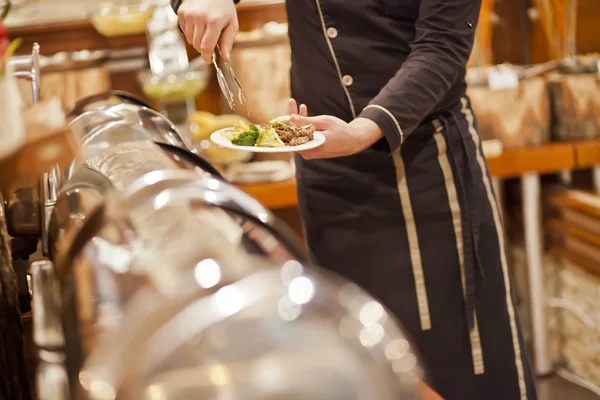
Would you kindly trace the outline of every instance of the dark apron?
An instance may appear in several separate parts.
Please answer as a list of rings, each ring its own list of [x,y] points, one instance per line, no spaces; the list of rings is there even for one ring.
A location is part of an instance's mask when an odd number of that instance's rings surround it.
[[[297,157],[298,197],[308,245],[314,262],[357,283],[381,301],[400,321],[414,344],[428,376],[428,382],[447,400],[512,400],[537,398],[510,283],[498,207],[468,98],[463,98],[455,108],[430,119],[409,136],[396,154],[390,156],[389,151],[377,146],[353,156],[335,159],[306,161]]]

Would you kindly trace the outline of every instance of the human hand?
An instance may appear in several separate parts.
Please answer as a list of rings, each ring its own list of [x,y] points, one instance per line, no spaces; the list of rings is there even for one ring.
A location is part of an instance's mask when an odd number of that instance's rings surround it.
[[[178,10],[178,18],[180,26],[185,35],[186,39],[196,50],[200,52],[201,56],[206,63],[211,63],[213,53],[218,42],[224,58],[229,63],[235,36],[238,31],[239,27],[235,6],[232,0],[183,0]]]
[[[314,125],[316,130],[325,136],[326,140],[324,144],[316,148],[299,153],[306,159],[316,159],[342,157],[352,155],[360,152],[366,149],[383,137],[383,133],[376,123],[366,118],[356,118],[352,122],[348,123],[336,117],[326,115],[311,117],[307,117],[307,109],[305,105],[301,105],[299,109],[295,100],[290,98],[289,106],[291,118],[291,122],[297,126]]]

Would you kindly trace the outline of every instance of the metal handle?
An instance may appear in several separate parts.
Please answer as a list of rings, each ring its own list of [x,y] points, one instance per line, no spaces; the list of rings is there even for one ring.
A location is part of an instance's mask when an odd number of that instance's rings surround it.
[[[224,180],[224,178],[218,170],[205,158],[186,149],[170,144],[159,142],[153,142],[157,145],[168,152],[172,153],[196,166],[200,168],[214,177],[219,179]]]
[[[69,118],[75,117],[83,113],[86,107],[94,103],[108,99],[112,97],[116,97],[123,102],[138,105],[153,110],[155,109],[141,98],[133,94],[123,91],[115,90],[111,90],[86,97],[78,101],[68,114]]]
[[[33,339],[38,348],[49,350],[55,350],[63,347],[65,343],[60,318],[60,310],[58,290],[53,262],[48,261],[38,261],[33,263],[31,267],[32,273],[31,279],[33,288]]]
[[[33,101],[34,104],[38,103],[40,99],[40,61],[39,63],[40,46],[37,42],[33,44],[31,59],[32,66],[31,69],[32,93]]]
[[[60,185],[60,177],[61,173],[58,166],[54,166],[49,172],[44,174],[41,179],[40,188],[42,198],[41,207],[41,231],[42,251],[43,255],[48,256],[49,252],[48,243],[48,227],[52,211],[55,205]]]

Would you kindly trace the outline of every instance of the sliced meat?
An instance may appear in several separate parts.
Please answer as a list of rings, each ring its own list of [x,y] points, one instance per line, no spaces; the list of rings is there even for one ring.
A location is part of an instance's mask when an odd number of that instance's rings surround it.
[[[309,125],[301,127],[297,127],[293,125],[289,124],[279,124],[275,126],[275,129],[278,134],[283,142],[291,146],[293,146],[306,143],[314,138],[315,127],[313,125]],[[297,144],[291,144],[291,141],[296,138],[298,138],[293,142]]]
[[[306,136],[310,138],[311,141],[313,138],[314,133],[316,129],[314,125],[308,125],[298,128],[298,129],[296,133],[296,136]]]
[[[296,136],[298,137],[294,137],[289,141],[288,146],[296,146],[304,144],[309,142],[313,138],[306,136]]]
[[[294,127],[293,127],[289,125],[280,125],[275,127],[275,129],[278,134],[283,142],[286,143],[290,141],[295,135],[294,134]]]

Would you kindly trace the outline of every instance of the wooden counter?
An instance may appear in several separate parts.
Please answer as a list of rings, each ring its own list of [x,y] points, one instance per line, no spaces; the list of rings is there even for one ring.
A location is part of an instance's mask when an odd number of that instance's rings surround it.
[[[421,395],[421,399],[424,400],[443,400],[443,398],[424,383],[420,381],[419,384],[419,390]]]

